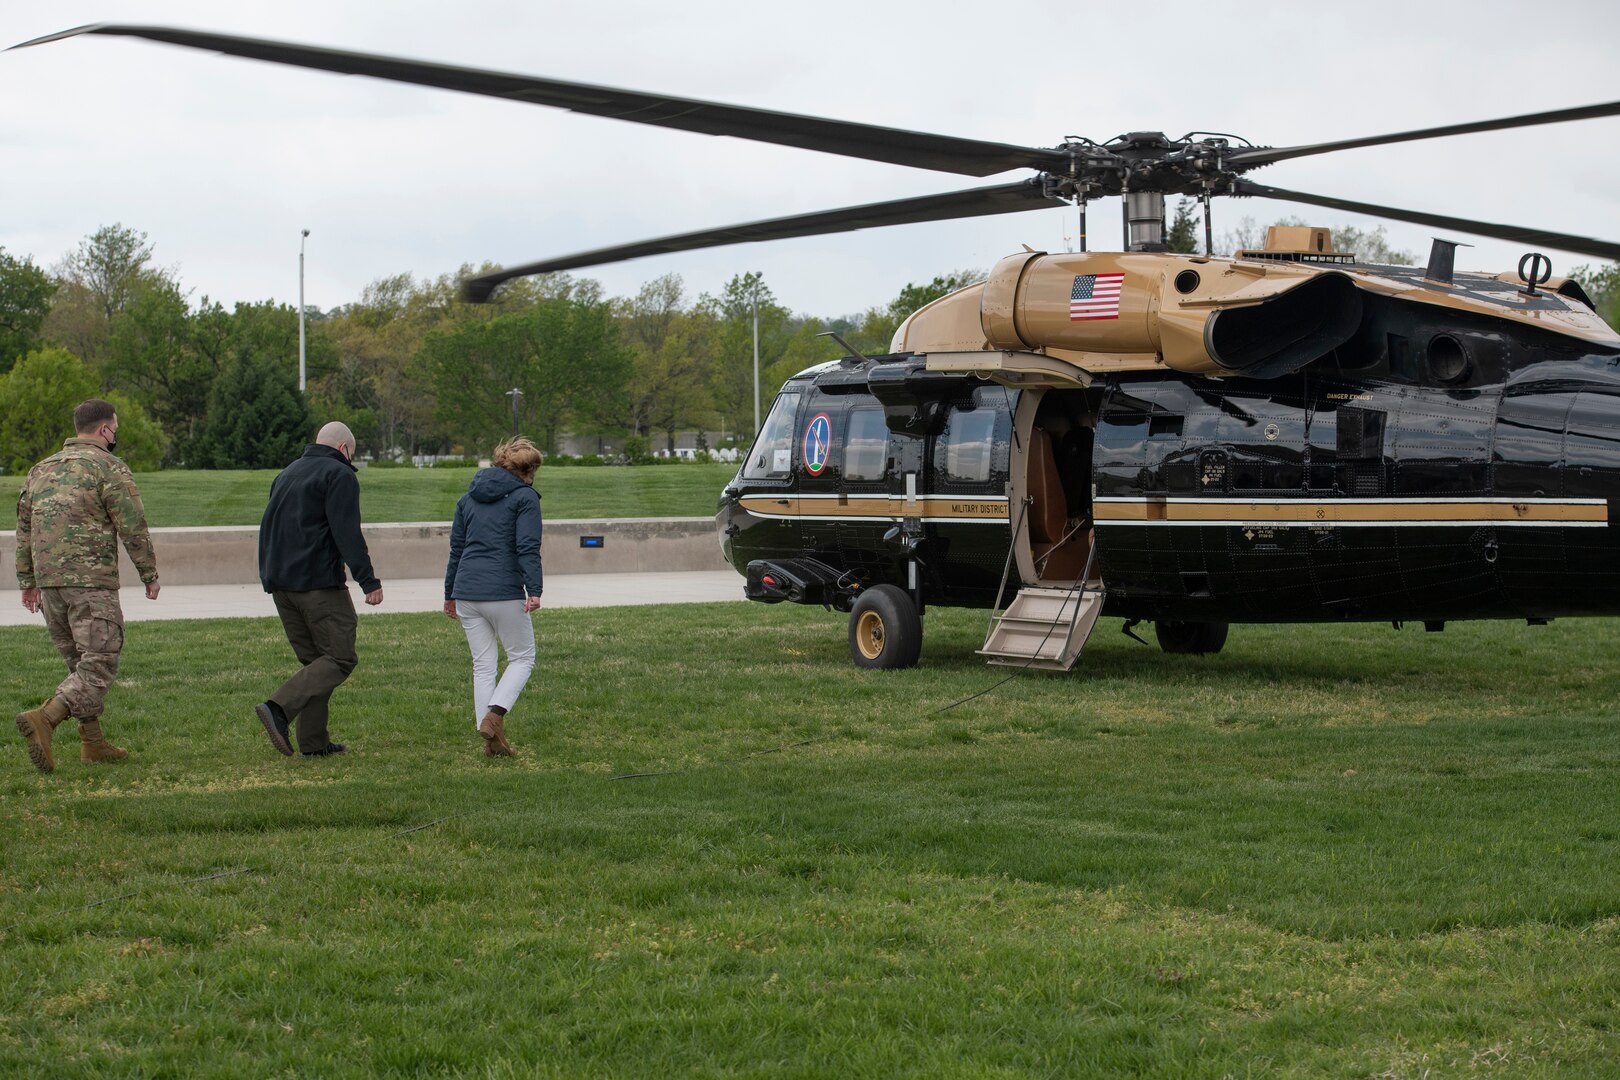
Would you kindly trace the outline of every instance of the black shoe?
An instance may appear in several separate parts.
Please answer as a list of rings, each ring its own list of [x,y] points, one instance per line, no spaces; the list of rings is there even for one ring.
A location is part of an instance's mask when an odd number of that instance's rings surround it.
[[[293,750],[289,738],[289,722],[279,705],[270,700],[254,706],[255,711],[275,749],[284,756],[292,756]]]
[[[345,753],[347,747],[343,744],[334,742],[319,750],[306,752],[302,752],[302,756],[306,758],[313,758]]]

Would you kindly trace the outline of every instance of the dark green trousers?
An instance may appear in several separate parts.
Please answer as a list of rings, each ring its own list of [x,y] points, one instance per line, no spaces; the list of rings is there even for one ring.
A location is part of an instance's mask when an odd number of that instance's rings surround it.
[[[296,720],[296,743],[303,754],[317,752],[329,745],[328,705],[331,692],[345,680],[357,665],[356,642],[357,616],[347,587],[296,592],[277,591],[272,594],[288,640],[303,667],[268,699],[279,706],[290,720]]]

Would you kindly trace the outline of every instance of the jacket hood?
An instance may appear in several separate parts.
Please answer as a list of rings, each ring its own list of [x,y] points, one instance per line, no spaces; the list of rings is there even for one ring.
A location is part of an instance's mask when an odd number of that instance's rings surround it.
[[[480,469],[475,475],[467,490],[474,500],[486,503],[492,503],[500,500],[525,485],[506,469],[494,467]]]

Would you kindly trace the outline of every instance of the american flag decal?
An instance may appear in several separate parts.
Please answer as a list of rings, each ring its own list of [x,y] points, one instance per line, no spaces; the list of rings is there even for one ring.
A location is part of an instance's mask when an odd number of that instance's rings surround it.
[[[1124,275],[1120,272],[1107,274],[1075,275],[1071,292],[1069,315],[1071,321],[1114,319],[1119,317],[1120,294]]]

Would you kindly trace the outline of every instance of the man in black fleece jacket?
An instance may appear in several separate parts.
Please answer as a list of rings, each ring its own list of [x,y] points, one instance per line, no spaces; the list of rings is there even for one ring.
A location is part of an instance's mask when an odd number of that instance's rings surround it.
[[[359,486],[354,465],[355,440],[348,426],[334,420],[321,429],[314,444],[275,478],[259,530],[259,573],[264,590],[272,595],[288,639],[303,668],[254,709],[275,748],[285,756],[293,753],[288,729],[296,720],[298,748],[306,758],[344,752],[345,746],[329,740],[328,705],[331,693],[357,666],[355,609],[346,586],[343,567],[346,563],[370,606],[382,603],[383,589],[374,573],[360,525]]]

